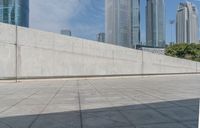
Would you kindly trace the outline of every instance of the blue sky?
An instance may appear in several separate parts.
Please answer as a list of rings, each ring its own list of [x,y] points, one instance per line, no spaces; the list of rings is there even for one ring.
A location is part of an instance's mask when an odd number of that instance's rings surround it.
[[[96,34],[100,32],[104,32],[104,0],[30,0],[30,27],[33,28],[42,30],[47,31],[59,33],[60,30],[64,28],[69,29],[72,31],[73,36],[89,39],[94,40],[96,39]],[[171,28],[169,22],[171,20],[175,20],[176,16],[176,10],[179,3],[180,2],[186,1],[184,0],[165,0],[166,4],[166,29],[167,42],[171,41]],[[141,0],[141,39],[144,43],[146,34],[145,31],[145,12],[146,0]],[[200,10],[200,0],[187,0],[194,3]],[[175,40],[175,25],[173,28],[173,40]]]

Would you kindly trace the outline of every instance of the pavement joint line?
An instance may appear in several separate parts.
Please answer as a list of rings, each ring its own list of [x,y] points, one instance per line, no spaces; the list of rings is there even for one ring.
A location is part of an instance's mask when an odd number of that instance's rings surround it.
[[[122,95],[123,97],[123,95],[136,101],[146,106],[146,107],[151,109],[157,112],[163,116],[168,118],[168,119],[176,121],[176,123],[180,124],[187,128],[189,128],[187,125],[183,124],[182,123],[182,122],[173,118],[172,118],[169,116],[163,113],[162,113],[155,108],[154,108],[149,105],[142,103],[141,101],[129,96],[128,96],[122,92],[121,93],[121,89],[120,92]],[[117,90],[114,88],[113,87],[114,90],[118,91],[120,90]],[[139,91],[141,92],[142,91],[138,90]],[[149,95],[148,93],[147,95]]]
[[[5,122],[0,120],[0,124],[1,123],[5,125],[10,128],[14,128]]]
[[[184,88],[185,89],[179,89],[177,88],[178,86],[174,86],[174,92],[172,86],[176,84],[175,83],[171,84],[165,84],[170,86],[166,86],[166,91],[169,91],[169,93],[166,93],[167,96],[161,94],[166,92],[162,88],[160,89],[158,88],[159,86],[158,86],[161,81],[160,82],[159,80],[157,85],[156,82],[152,82],[152,84],[150,87],[148,82],[147,85],[148,86],[142,86],[144,85],[139,86],[133,82],[137,79],[130,79],[130,81],[126,83],[123,83],[127,80],[120,79],[120,80],[119,82],[114,80],[103,81],[89,80],[79,81],[80,90],[80,94],[79,98],[80,98],[82,103],[83,103],[82,96],[82,91],[86,91],[86,93],[90,93],[92,94],[87,97],[89,98],[91,97],[92,99],[93,94],[100,98],[103,100],[110,101],[114,104],[115,104],[115,101],[111,97],[115,95],[128,100],[126,101],[129,101],[129,98],[125,98],[127,97],[131,97],[135,98],[142,102],[143,102],[146,101],[147,103],[143,103],[143,104],[147,104],[151,106],[148,102],[153,102],[153,100],[146,100],[148,101],[145,100],[145,96],[148,99],[148,95],[152,95],[159,98],[155,99],[155,103],[159,103],[161,101],[156,101],[160,99],[160,98],[168,101],[172,100],[176,95],[174,95],[176,91],[177,93],[178,99],[176,100],[179,100],[179,97],[182,101],[182,97],[180,97],[178,96],[184,92],[186,93],[184,94],[191,94],[191,96],[184,95],[183,98],[191,97],[199,96],[198,91],[200,89],[198,85],[198,83],[193,86],[183,86],[188,84],[187,81],[182,85],[179,86]],[[25,88],[19,88],[17,89],[18,93],[16,94],[24,93],[23,96],[20,96],[20,99],[16,101],[18,101],[21,99],[38,90],[38,88],[33,85],[37,85],[35,84],[31,84],[35,87],[32,89],[31,87],[31,89]],[[60,82],[52,84],[49,85],[53,87],[50,91],[52,90],[53,94],[47,96],[49,96],[47,103],[49,100],[50,100],[57,90],[62,84],[63,83],[61,80]],[[185,120],[180,116],[178,119],[180,122],[188,126],[188,127],[192,127],[190,125],[191,123],[196,122],[197,119],[189,118],[185,123]],[[53,100],[52,102],[57,98],[59,94],[64,93],[69,93],[65,91],[68,90],[68,91],[72,89],[68,88],[65,89],[63,87],[59,93]],[[73,83],[74,96],[77,97],[76,80],[75,83]],[[42,88],[41,92],[45,91],[48,87],[46,84],[44,89],[42,84]],[[83,81],[88,81],[92,83],[92,85],[88,85]],[[158,110],[165,114],[169,115],[171,118],[171,115],[159,109]],[[10,88],[6,88],[0,91],[2,91],[2,92],[10,90]],[[105,109],[102,109],[103,111],[108,110],[110,113],[109,107],[105,107]],[[96,93],[95,89],[101,93],[101,95],[97,95],[95,95],[99,93]],[[121,103],[120,101],[120,104],[124,104],[124,105],[128,106],[130,105],[125,105],[127,104],[123,102]],[[124,97],[126,96],[122,95],[122,93],[123,91],[123,94],[127,94],[129,96]],[[67,86],[68,84],[66,80],[66,82],[66,83],[64,87],[68,87]],[[186,89],[191,89],[189,88],[193,88],[193,91],[188,90]],[[102,116],[98,116],[100,114],[95,114],[98,115],[96,116],[100,118]],[[121,95],[115,91],[116,90],[121,93]],[[107,93],[110,94],[114,93],[112,94],[114,95],[106,95]],[[183,106],[180,107],[182,107],[186,104],[178,104]],[[156,93],[157,89],[161,91]],[[172,107],[168,107],[167,109],[174,108]],[[101,84],[105,82],[107,85]],[[161,86],[159,87],[164,87],[164,85],[159,85]],[[38,123],[39,122],[36,122],[33,127]],[[84,104],[79,104],[83,107]],[[37,96],[39,96],[43,93],[39,93],[39,95]],[[115,106],[110,106],[111,108],[114,107],[115,108]],[[151,108],[147,107],[149,108],[145,108],[150,110]],[[123,113],[123,109],[121,109],[122,114]],[[137,94],[140,97],[138,98],[137,98]],[[14,92],[14,90],[13,90],[9,92]],[[151,113],[156,115],[158,115],[155,113]],[[84,116],[83,114],[83,119],[85,119]],[[82,109],[83,113],[84,115],[84,111]],[[38,120],[40,121],[40,116]],[[192,122],[187,122],[191,120]],[[199,80],[195,81],[198,82],[199,82]],[[77,103],[78,103],[78,101],[74,102]],[[192,87],[196,87],[196,89],[194,88]],[[43,108],[44,106],[42,106],[42,110]],[[132,119],[128,117],[130,120]],[[79,122],[78,120],[78,124],[79,126]],[[120,124],[120,126],[122,125],[124,124]],[[169,96],[169,98],[168,99],[168,94]],[[169,95],[173,95],[174,96],[171,96]],[[162,122],[165,121],[164,119]],[[146,124],[148,123],[143,122]],[[121,82],[120,82],[121,80],[123,81]],[[35,88],[37,88],[37,89],[33,89]],[[90,89],[89,90],[89,91],[86,90]],[[152,99],[154,99],[153,96]],[[94,100],[95,102],[97,101],[95,100]],[[116,107],[118,107],[117,104]],[[117,110],[116,109],[112,109],[115,110]],[[123,114],[126,115],[126,113]],[[125,88],[120,88],[123,87]],[[112,91],[114,92],[109,92]],[[140,96],[141,93],[141,98]],[[172,102],[175,103],[177,102]],[[99,110],[98,108],[97,111]],[[173,113],[172,116],[174,115]],[[176,116],[175,117],[177,120]],[[77,119],[79,118],[78,116]],[[143,89],[144,87],[144,91]],[[135,96],[134,94],[135,92]]]
[[[27,97],[22,99],[16,103],[5,109],[0,112],[1,115],[3,113],[14,107],[23,101],[29,98],[37,93],[39,91],[37,91]]]
[[[80,119],[80,127],[83,128],[83,122],[82,109],[81,105],[80,92],[79,85],[79,81],[77,79],[77,88],[78,92],[77,90],[78,98],[79,111]]]
[[[28,128],[31,128],[36,121],[37,121],[40,116],[41,116],[42,112],[44,112],[44,111],[51,102],[56,96],[64,86],[65,85],[63,82],[63,85],[59,87],[55,93],[49,101],[44,107],[39,114],[37,114],[34,120],[29,124]]]
[[[118,108],[117,110],[130,124],[131,122],[131,125],[135,128],[137,128],[137,126],[128,119]]]
[[[191,128],[189,127],[185,124],[184,124],[180,121],[176,119],[171,117],[172,116],[168,116],[168,115],[161,112],[155,108],[154,108],[149,105],[142,103],[141,101],[134,98],[128,96],[130,98],[137,101],[142,104],[148,108],[153,110],[160,114],[161,115],[168,118],[169,119],[176,122],[177,123],[187,128]],[[123,94],[125,93],[120,92]],[[127,96],[126,94],[124,95]]]
[[[125,121],[129,121],[128,122],[132,127],[136,128],[136,125],[131,122],[122,112],[117,109],[115,111],[119,112],[120,113],[122,117],[125,117],[123,118],[127,120]],[[94,85],[91,81],[87,80],[88,83],[94,88],[95,88],[95,89],[102,97],[103,95]],[[113,105],[111,101],[106,97],[105,98],[107,99],[106,103],[107,101],[112,105]]]
[[[167,99],[160,97],[156,95],[151,94],[146,91],[145,92],[140,90],[138,90],[138,91],[151,96],[157,98],[161,100],[166,101]],[[186,106],[182,106],[174,102],[175,103],[169,103],[174,105],[175,105],[175,106],[184,108],[196,113],[195,110],[192,109]],[[158,91],[156,88],[153,90],[157,90]],[[196,99],[200,99],[198,98],[193,98]],[[150,89],[149,87],[148,89]]]
[[[3,99],[9,95],[13,95],[17,93],[19,91],[17,89],[19,88],[17,87],[16,87],[11,90],[15,90],[13,92],[9,94],[5,94],[4,96],[0,98],[0,100]],[[10,91],[10,90],[9,89],[9,91]]]

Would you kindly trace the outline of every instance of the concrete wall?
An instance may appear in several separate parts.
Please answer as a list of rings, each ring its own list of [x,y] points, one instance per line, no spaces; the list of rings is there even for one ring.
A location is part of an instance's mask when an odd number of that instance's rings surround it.
[[[197,72],[200,72],[200,63],[197,63],[196,68],[197,66]]]
[[[175,73],[187,73],[200,71],[200,63],[159,55],[154,54],[126,48],[116,46],[97,42],[88,40],[65,36],[52,33],[19,27],[15,28],[15,26],[8,25],[4,24],[0,24],[0,78],[5,78],[18,76],[19,77],[41,77],[64,76],[78,76],[105,75],[140,74]]]
[[[0,24],[0,78],[15,77],[16,71],[16,48],[15,44],[16,40],[16,30],[15,26],[6,25],[2,24]]]
[[[197,71],[197,67],[196,66],[197,62],[190,61],[183,59],[174,58],[166,56],[154,54],[146,53],[148,52],[143,52],[144,67],[144,74],[161,73],[180,73],[195,72]]]

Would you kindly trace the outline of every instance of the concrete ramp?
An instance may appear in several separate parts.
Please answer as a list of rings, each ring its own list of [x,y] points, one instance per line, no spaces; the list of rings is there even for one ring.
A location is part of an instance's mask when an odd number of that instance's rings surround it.
[[[180,73],[195,73],[200,72],[200,63],[194,62],[192,61],[164,56],[127,48],[116,46],[78,38],[65,36],[53,33],[45,32],[27,28],[19,27],[14,26],[1,23],[0,24],[0,79],[11,78],[29,78],[52,77],[86,76],[117,75],[126,75],[157,74]]]

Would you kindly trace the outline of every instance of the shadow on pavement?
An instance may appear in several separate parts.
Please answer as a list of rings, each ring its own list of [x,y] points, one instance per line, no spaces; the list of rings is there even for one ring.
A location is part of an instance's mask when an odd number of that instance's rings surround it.
[[[155,103],[135,105],[106,108],[102,108],[89,110],[76,111],[55,113],[44,114],[34,115],[27,115],[21,116],[0,118],[0,128],[198,128],[199,106],[199,99],[187,99],[189,100],[173,101]]]

